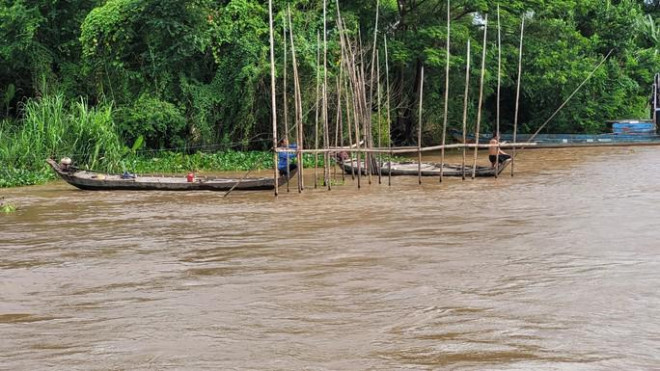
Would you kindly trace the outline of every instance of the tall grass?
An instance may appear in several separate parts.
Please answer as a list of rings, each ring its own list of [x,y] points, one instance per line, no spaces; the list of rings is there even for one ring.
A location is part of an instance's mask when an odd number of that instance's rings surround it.
[[[67,105],[62,95],[53,95],[29,100],[22,105],[22,119],[14,122],[4,121],[0,124],[0,187],[6,186],[32,184],[52,177],[45,164],[45,159],[50,158],[71,157],[79,167],[94,168],[109,171],[117,170],[121,158],[122,148],[112,117],[112,105],[102,105],[92,108],[83,99]]]
[[[112,105],[103,105],[91,110],[83,99],[73,105],[72,110],[74,119],[71,126],[73,136],[72,153],[77,154],[76,159],[82,163],[93,169],[100,168],[108,171],[112,171],[118,168],[124,150],[116,131],[112,115]]]
[[[55,155],[64,145],[63,141],[68,122],[65,111],[64,100],[60,94],[55,96],[47,96],[39,100],[28,100],[22,107],[24,118],[18,125],[17,137],[11,152],[16,160],[15,166],[31,170],[35,170],[42,167],[44,159]]]

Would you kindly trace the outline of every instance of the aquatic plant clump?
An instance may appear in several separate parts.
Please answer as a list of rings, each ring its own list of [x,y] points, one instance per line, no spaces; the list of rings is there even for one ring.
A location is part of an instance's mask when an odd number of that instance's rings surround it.
[[[7,213],[12,213],[16,211],[16,207],[13,205],[4,201],[4,197],[3,197],[1,198],[0,199],[0,213],[9,214]]]
[[[191,171],[240,171],[272,169],[273,165],[272,153],[264,151],[230,151],[212,153],[198,152],[190,155],[178,152],[164,152],[158,153],[153,156],[136,155],[124,161],[127,170],[138,174],[159,173],[173,173]],[[306,154],[303,158],[304,167],[323,166],[322,157],[316,163],[313,155]]]

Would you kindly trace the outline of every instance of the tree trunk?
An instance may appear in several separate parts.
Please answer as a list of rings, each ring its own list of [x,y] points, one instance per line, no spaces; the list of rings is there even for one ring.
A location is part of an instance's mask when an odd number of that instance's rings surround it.
[[[418,101],[419,88],[422,65],[422,61],[417,58],[414,76],[414,83],[412,89],[403,89],[406,84],[405,77],[406,67],[401,63],[397,69],[397,78],[399,81],[399,94],[393,97],[396,107],[400,107],[396,111],[396,123],[392,130],[392,141],[397,145],[409,145],[417,142],[414,138],[414,129],[416,128],[414,112],[414,103]]]

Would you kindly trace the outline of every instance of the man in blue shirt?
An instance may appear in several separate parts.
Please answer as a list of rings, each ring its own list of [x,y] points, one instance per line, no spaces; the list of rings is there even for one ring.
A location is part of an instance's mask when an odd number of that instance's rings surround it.
[[[296,153],[292,152],[278,152],[278,168],[280,176],[290,176],[291,172],[297,169],[297,164],[292,163],[290,162],[296,158]],[[297,149],[297,145],[295,143],[290,145],[288,143],[288,139],[285,138],[280,140],[278,144],[278,149]]]

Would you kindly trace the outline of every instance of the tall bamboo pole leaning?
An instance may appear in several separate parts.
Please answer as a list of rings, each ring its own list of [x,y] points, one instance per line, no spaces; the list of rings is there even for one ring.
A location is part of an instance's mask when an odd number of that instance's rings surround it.
[[[500,102],[501,80],[501,33],[500,10],[499,3],[497,6],[497,27],[498,25],[497,34],[498,62],[497,77],[496,109],[496,128],[495,132],[499,135],[500,129]],[[497,145],[497,149],[495,167],[495,178],[499,177],[498,176],[499,170],[499,160],[500,144],[498,139]]]
[[[358,72],[357,86],[360,92],[359,97],[361,108],[361,116],[363,135],[366,149],[372,149],[371,130],[370,107],[367,102],[366,89],[366,78],[364,58],[364,51],[361,32],[361,28],[358,28],[358,50],[360,61]],[[368,181],[368,185],[372,183],[372,167],[371,158],[372,154],[366,150],[365,155],[365,162],[364,166]]]
[[[422,184],[421,171],[422,157],[422,153],[421,149],[422,145],[422,118],[423,96],[424,74],[424,65],[422,65],[421,68],[420,86],[419,95],[419,103],[418,126],[418,180],[419,184]]]
[[[303,191],[304,187],[303,178],[303,157],[302,159],[303,141],[302,114],[302,108],[300,88],[297,65],[297,61],[295,49],[293,24],[291,20],[290,7],[287,7],[287,15],[289,22],[289,34],[291,45],[292,60],[294,77],[294,93],[296,125],[297,143],[298,177],[298,189],[299,193]]]
[[[482,51],[481,71],[480,84],[479,100],[478,102],[477,119],[475,130],[475,144],[473,165],[471,178],[474,179],[476,175],[477,158],[478,154],[479,135],[480,129],[482,108],[483,98],[483,92],[485,73],[485,66],[487,43],[488,13],[484,15],[484,33]]]
[[[356,141],[357,151],[357,185],[359,190],[361,188],[362,164],[361,158],[360,129],[360,106],[359,89],[356,76],[355,68],[353,68],[352,78],[353,78],[352,82],[353,90],[352,94],[353,100],[354,124],[354,128]],[[351,62],[354,67],[356,62],[356,61],[353,53],[351,52],[352,61]],[[350,45],[351,44],[347,43],[349,50],[350,52]],[[365,171],[369,168],[365,167]],[[350,39],[346,38],[347,41]]]
[[[388,52],[386,35],[384,35],[385,60],[386,74],[387,103],[387,123],[388,143],[390,159],[388,162],[388,185],[391,186],[391,169],[392,155],[391,130],[390,100],[390,94],[389,71]]]
[[[470,39],[468,39],[467,44],[466,69],[465,87],[464,94],[464,107],[463,111],[462,132],[462,141],[464,145],[462,149],[462,180],[465,180],[466,164],[466,158],[467,142],[466,138],[467,124],[468,102],[470,77],[470,58],[471,54]]]
[[[521,84],[522,64],[523,40],[524,29],[525,19],[525,14],[523,14],[521,22],[520,41],[519,50],[518,67],[518,71],[516,93],[516,98],[514,120],[513,142],[517,144],[517,130],[519,115],[520,88]],[[511,176],[514,177],[514,163],[516,155],[516,147],[514,146],[512,150],[511,172]]]
[[[272,121],[273,141],[273,152],[274,174],[274,195],[278,197],[278,164],[277,141],[277,121],[276,96],[275,63],[274,56],[273,15],[272,0],[269,0],[269,32],[271,75],[271,109]]]
[[[327,89],[328,85],[327,80],[327,7],[327,1],[325,0],[323,2],[323,70],[324,76],[322,93],[323,95],[323,112],[324,134],[324,148],[327,152],[324,152],[324,181],[328,190],[331,190],[329,167],[329,155],[327,151],[330,145],[329,140],[328,106],[328,96]]]
[[[355,56],[350,45],[350,40],[345,33],[345,26],[343,22],[339,8],[339,4],[337,0],[336,4],[337,8],[337,23],[339,30],[341,48],[344,58],[341,58],[344,60],[347,72],[348,85],[353,88],[352,91],[347,88],[347,96],[350,91],[353,102],[353,107],[352,111],[354,116],[354,124],[357,153],[357,186],[359,190],[361,187],[361,162],[360,139],[359,123],[360,119],[360,105],[358,80],[355,66],[356,60]],[[347,106],[347,113],[349,112]]]
[[[344,31],[343,36],[344,48],[347,57],[345,66],[347,67],[347,71],[350,71],[348,81],[348,87],[351,91],[352,111],[354,117],[353,121],[355,128],[355,139],[358,150],[358,157],[361,158],[361,143],[364,143],[361,136],[362,135],[359,131],[361,123],[361,106],[359,96],[359,89],[358,85],[359,77],[359,69],[356,67],[358,62],[356,55],[357,51],[353,50],[353,45],[349,35],[347,35],[344,21],[342,20],[342,26]],[[358,160],[358,170],[360,170],[361,162]],[[361,171],[358,171],[358,177],[361,177]]]
[[[337,104],[335,138],[335,147],[341,146],[342,147],[344,146],[343,127],[343,115],[341,99],[341,88],[343,76],[343,66],[340,60],[339,67],[339,74],[336,80],[337,90]],[[342,183],[345,179],[343,168],[341,172],[342,176]],[[335,172],[334,176],[336,179],[336,166],[334,166]]]
[[[346,68],[345,94],[346,102],[347,124],[349,135],[350,148],[353,148],[352,134],[353,130],[351,126],[351,111],[353,114],[353,123],[355,127],[355,139],[357,156],[353,155],[353,151],[350,152],[350,162],[355,157],[357,162],[357,185],[359,190],[361,183],[361,168],[360,164],[361,160],[359,144],[359,135],[356,98],[355,97],[355,92],[349,89],[352,85],[355,78],[355,71],[354,64],[355,60],[353,54],[350,52],[348,38],[345,34],[345,29],[339,8],[338,0],[336,0],[337,14],[337,25],[339,33],[341,54],[340,62],[343,62]],[[355,179],[355,173],[353,167],[351,168],[352,179]],[[352,99],[353,105],[349,105]]]
[[[613,53],[614,49],[611,49],[603,58],[598,64],[568,97],[553,113],[534,133],[526,142],[531,143],[545,126],[561,111],[566,104],[568,104],[575,94],[581,89],[583,85],[587,83],[595,73],[609,57]]]
[[[319,142],[319,110],[320,88],[320,78],[319,74],[320,68],[320,34],[321,33],[317,32],[317,43],[316,78],[316,89],[315,112],[315,150],[318,150]],[[314,188],[317,189],[318,177],[318,152],[315,152],[314,157]]]
[[[441,160],[441,166],[440,173],[439,182],[443,181],[444,166],[445,160],[445,154],[446,134],[448,122],[448,111],[449,89],[449,80],[450,58],[450,2],[451,1],[447,0],[447,27],[446,50],[446,66],[445,73],[446,71],[445,82],[444,111],[443,124],[442,139]]]
[[[352,136],[350,108],[350,98],[349,96],[350,92],[348,88],[348,82],[350,71],[348,67],[346,68],[347,74],[346,80],[344,80],[342,74],[344,63],[346,63],[346,59],[343,32],[342,21],[339,9],[338,0],[337,0],[337,18],[336,22],[339,33],[340,45],[340,70],[339,85],[344,86],[346,106],[346,121],[349,143],[349,148],[352,148],[352,142],[353,144]],[[351,166],[351,179],[355,180],[355,170],[353,166]],[[354,157],[352,150],[349,150],[349,161],[352,161]],[[345,160],[341,159],[342,163]],[[343,136],[342,138],[342,144],[343,142]]]
[[[284,134],[283,138],[286,138],[288,142],[289,135],[288,114],[287,84],[287,72],[288,68],[287,61],[288,55],[287,46],[288,42],[287,39],[286,24],[287,22],[285,20],[283,27],[283,40],[284,44],[283,67],[283,110],[284,130]],[[289,180],[290,176],[290,169],[289,171],[290,160],[287,152],[286,161],[286,170],[287,180]],[[286,186],[287,192],[290,192],[290,183],[291,182],[287,181]]]

